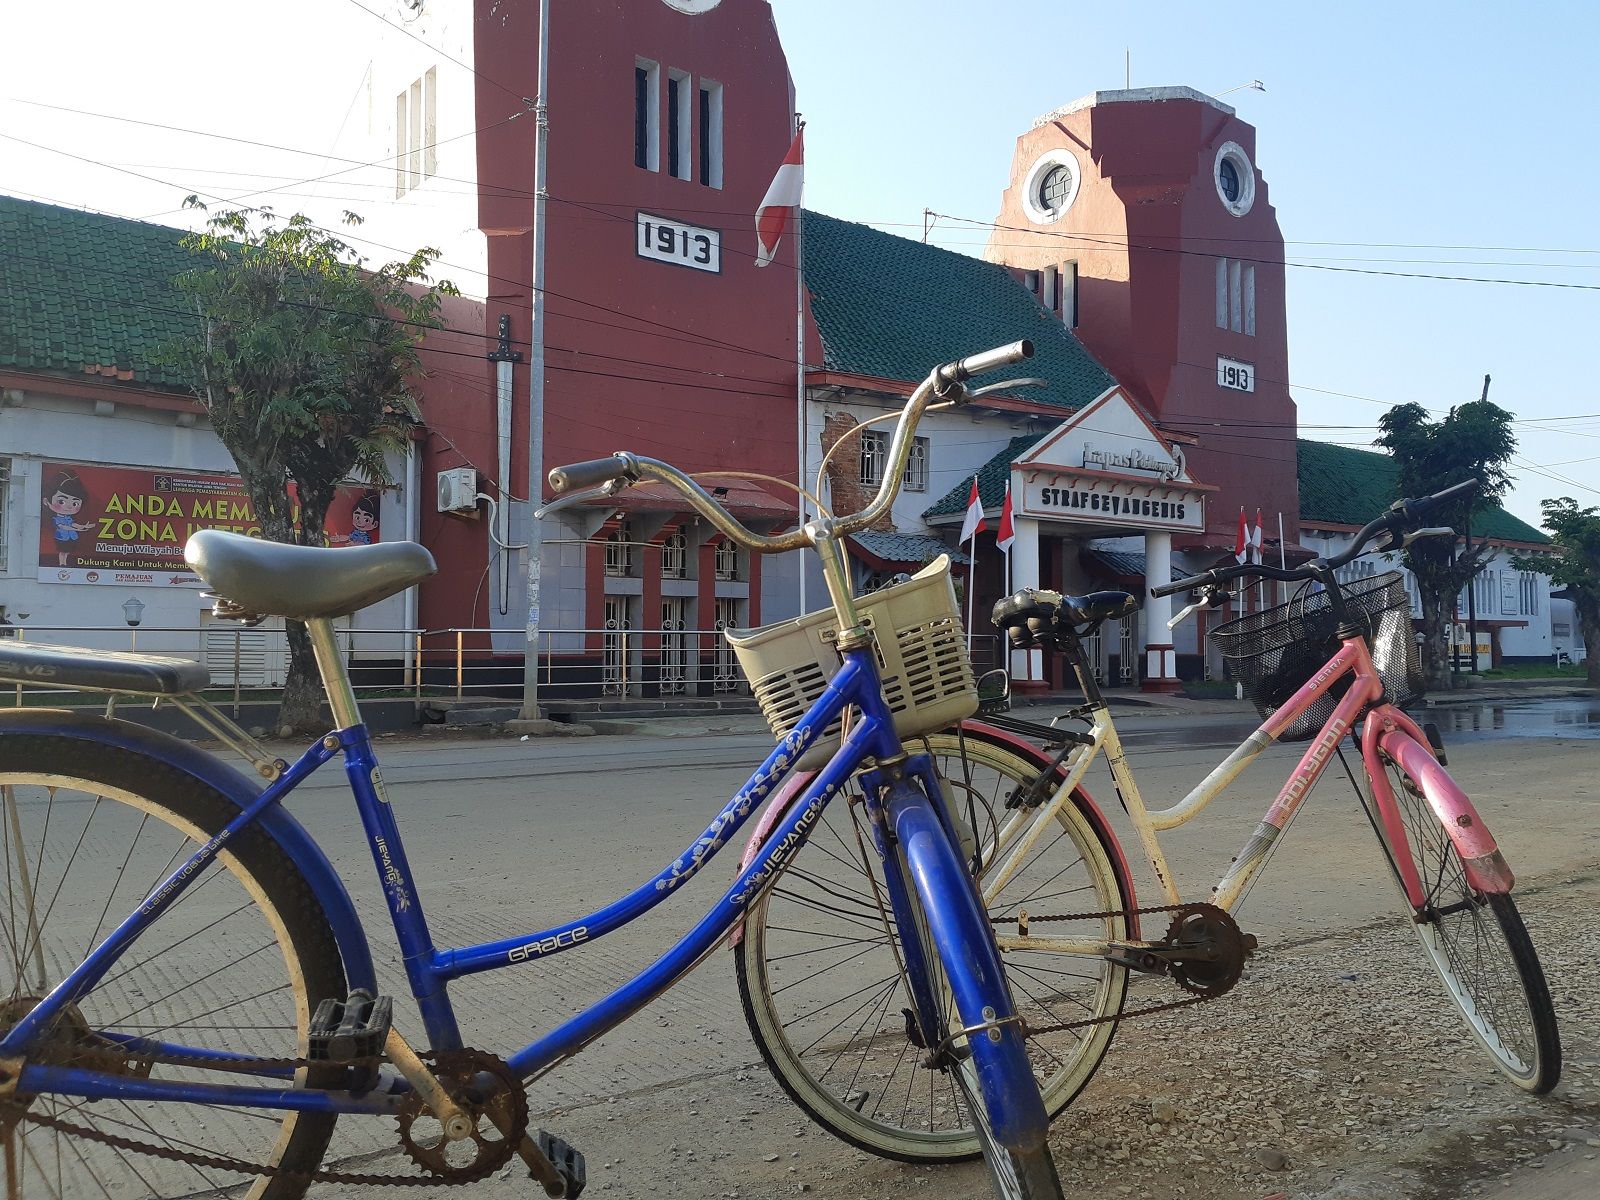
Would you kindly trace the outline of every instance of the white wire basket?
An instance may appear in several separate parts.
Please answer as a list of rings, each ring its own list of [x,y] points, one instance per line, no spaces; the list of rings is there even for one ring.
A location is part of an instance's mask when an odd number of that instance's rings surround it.
[[[906,739],[947,727],[977,711],[977,692],[950,573],[950,559],[943,555],[908,580],[857,599],[857,612],[872,630],[883,691],[900,737]],[[775,737],[785,736],[819,697],[840,664],[836,615],[831,607],[796,619],[750,630],[724,631]],[[801,766],[812,769],[825,763],[837,748],[842,723],[836,720],[800,761]]]

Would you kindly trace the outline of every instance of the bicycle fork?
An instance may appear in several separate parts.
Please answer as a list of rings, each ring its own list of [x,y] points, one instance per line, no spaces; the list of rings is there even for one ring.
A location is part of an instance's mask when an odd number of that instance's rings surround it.
[[[1002,1146],[1023,1154],[1044,1143],[1048,1120],[1037,1090],[1016,1088],[1015,1080],[1032,1078],[1020,1019],[1010,995],[992,932],[941,805],[936,781],[926,756],[917,756],[895,767],[880,768],[861,776],[875,843],[883,864],[886,889],[897,931],[904,978],[915,1008],[914,1018],[931,1066],[949,1070],[971,1055],[994,1137]],[[958,1025],[952,1029],[948,1014],[952,1001]],[[937,955],[942,972],[929,957]]]

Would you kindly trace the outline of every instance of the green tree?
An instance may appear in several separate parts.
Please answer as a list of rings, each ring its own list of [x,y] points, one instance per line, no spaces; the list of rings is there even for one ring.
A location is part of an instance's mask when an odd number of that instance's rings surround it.
[[[1600,507],[1580,508],[1571,497],[1542,500],[1543,526],[1551,533],[1558,556],[1519,556],[1515,563],[1518,569],[1548,575],[1553,581],[1566,587],[1572,600],[1587,650],[1586,662],[1587,682],[1591,687],[1600,688]]]
[[[184,240],[202,263],[174,280],[198,316],[191,334],[167,346],[164,360],[182,372],[237,466],[265,538],[279,542],[325,546],[324,521],[338,484],[355,476],[376,487],[393,487],[385,455],[402,448],[417,411],[410,382],[421,375],[420,342],[429,329],[440,327],[440,296],[456,293],[448,283],[427,286],[437,251],[423,248],[404,261],[368,271],[351,245],[298,214],[281,221],[269,212],[225,211],[208,218],[206,230]],[[300,731],[320,729],[321,691],[305,626],[291,621],[287,632],[292,655],[278,723]]]
[[[1431,523],[1465,531],[1473,515],[1496,506],[1511,482],[1505,468],[1516,447],[1511,414],[1484,399],[1454,407],[1437,422],[1419,404],[1407,403],[1388,410],[1379,421],[1380,436],[1374,443],[1389,450],[1399,465],[1397,498],[1429,495],[1470,478],[1480,485],[1472,497],[1435,511]],[[1468,553],[1459,543],[1444,539],[1423,539],[1405,551],[1405,562],[1417,581],[1422,610],[1423,670],[1429,690],[1447,690],[1455,686],[1450,666],[1448,634],[1455,598],[1480,572],[1495,552],[1491,545],[1478,540]]]

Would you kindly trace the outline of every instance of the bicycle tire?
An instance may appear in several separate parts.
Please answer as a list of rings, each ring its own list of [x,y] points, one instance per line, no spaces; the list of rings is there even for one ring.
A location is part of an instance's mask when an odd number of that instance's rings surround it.
[[[858,807],[835,804],[825,811],[819,827],[798,851],[775,887],[750,910],[734,958],[747,1023],[767,1065],[791,1099],[829,1132],[860,1149],[906,1162],[945,1162],[974,1157],[983,1151],[978,1129],[953,1124],[953,1096],[940,1105],[931,1092],[927,1109],[886,1111],[881,1103],[903,1084],[920,1095],[929,1090],[909,1080],[934,1074],[904,1057],[904,1030],[868,1034],[850,1064],[823,1061],[834,1045],[808,1046],[817,1032],[802,1009],[786,1007],[785,995],[805,985],[784,962],[803,961],[809,941],[837,948],[839,962],[816,962],[817,970],[837,973],[836,993],[849,998],[863,978],[885,978],[895,955],[876,914],[860,912],[864,878],[853,872],[875,869]],[[951,731],[912,741],[908,749],[932,754],[952,810],[964,821],[969,798],[982,825],[1016,788],[1032,782],[1051,762],[1039,752],[1028,757],[978,725],[960,737]],[[1035,1028],[1077,1016],[1113,1017],[1123,1008],[1127,971],[1098,959],[1082,984],[1093,996],[1065,1013],[1040,981],[1062,981],[1051,955],[1007,950],[1003,954],[1013,994]],[[1076,798],[1061,809],[1059,834],[1083,859],[1086,891],[1053,888],[1033,910],[1111,911],[1132,908],[1133,898],[1114,865],[1115,854]],[[1113,1040],[1117,1022],[1110,1019],[1079,1034],[1060,1032],[1029,1044],[1047,1112],[1052,1118],[1069,1105],[1093,1076]],[[1033,879],[1044,877],[1064,856],[1049,844],[990,904],[991,916],[1014,916]],[[1035,932],[1110,939],[1126,936],[1126,920],[1039,926]],[[902,983],[897,998],[885,998],[877,1010],[885,1021],[909,1002]],[[854,841],[865,857],[852,856],[853,870],[842,880],[839,849]],[[890,1055],[894,1061],[880,1087],[863,1087],[862,1074],[883,1073]],[[821,904],[837,909],[830,919]]]
[[[1426,904],[1414,908],[1405,894],[1393,847],[1367,793],[1362,799],[1385,852],[1386,860],[1426,956],[1473,1036],[1513,1084],[1536,1095],[1550,1091],[1560,1079],[1561,1059],[1558,1028],[1542,966],[1513,899],[1509,894],[1484,894],[1472,889],[1453,843],[1417,781],[1386,753],[1381,755],[1405,830],[1411,859],[1427,891]],[[1458,943],[1470,934],[1472,950],[1464,952]]]
[[[75,737],[31,733],[0,737],[0,860],[5,898],[0,900],[0,992],[14,1010],[65,975],[179,863],[239,814],[236,803],[191,775],[135,751]],[[72,1010],[79,1032],[110,1031],[265,1058],[305,1055],[310,1014],[322,999],[346,994],[342,960],[324,911],[295,863],[267,833],[253,826],[238,834]],[[298,1200],[329,1145],[336,1115],[147,1102],[83,1101],[43,1094],[30,1102],[80,1125],[167,1146],[277,1167],[286,1174],[259,1177],[139,1155],[19,1119],[12,1133],[16,1193],[45,1200],[94,1195],[168,1195],[220,1189],[256,1200]],[[248,1081],[197,1068],[156,1063],[153,1078]],[[303,1067],[295,1077],[309,1087],[334,1081],[329,1075]]]

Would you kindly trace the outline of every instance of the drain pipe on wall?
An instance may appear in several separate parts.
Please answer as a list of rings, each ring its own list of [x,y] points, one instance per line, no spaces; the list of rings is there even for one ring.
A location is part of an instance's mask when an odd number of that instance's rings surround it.
[[[407,438],[404,489],[405,521],[405,539],[415,543],[418,539],[419,505],[419,457],[414,429]],[[404,591],[402,626],[404,630],[403,672],[404,686],[411,687],[415,681],[415,673],[421,669],[416,659],[417,638],[414,633],[418,617],[418,601],[419,585],[414,585]]]

